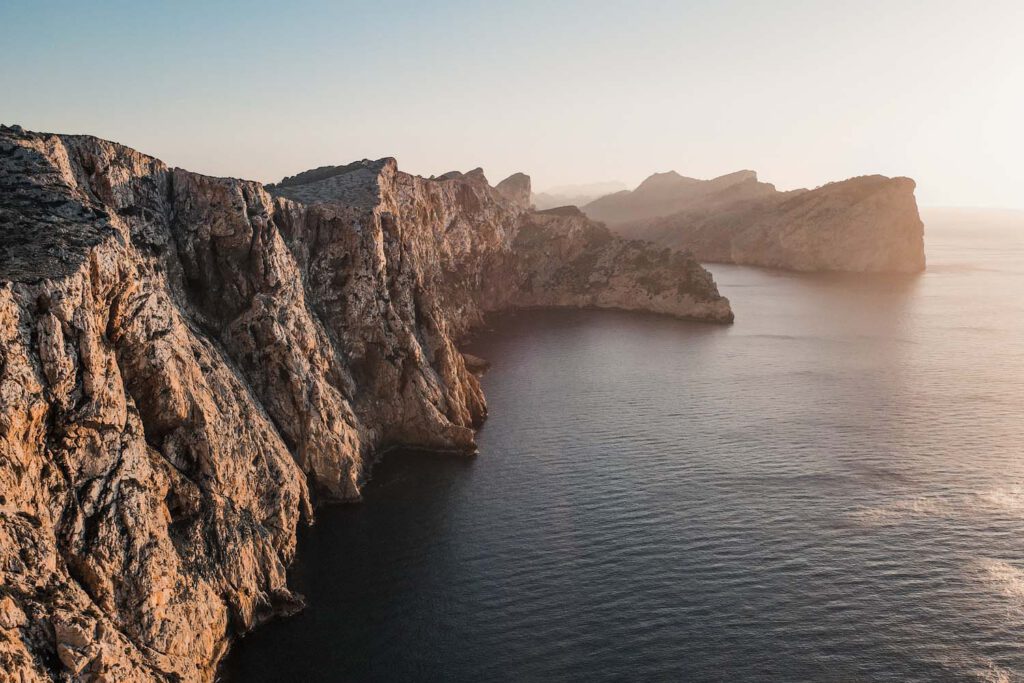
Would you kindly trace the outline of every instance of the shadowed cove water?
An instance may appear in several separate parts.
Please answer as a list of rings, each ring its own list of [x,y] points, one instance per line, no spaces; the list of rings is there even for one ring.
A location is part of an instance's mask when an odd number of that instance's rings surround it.
[[[320,510],[318,524],[303,534],[293,584],[311,600],[305,613],[265,626],[240,643],[224,670],[235,681],[440,680],[1016,680],[1024,668],[1024,215],[926,214],[929,268],[920,278],[870,278],[786,274],[740,267],[710,266],[738,316],[731,328],[613,312],[534,312],[503,316],[470,349],[494,362],[483,382],[491,410],[475,460],[407,453],[393,455],[377,468],[363,504]]]

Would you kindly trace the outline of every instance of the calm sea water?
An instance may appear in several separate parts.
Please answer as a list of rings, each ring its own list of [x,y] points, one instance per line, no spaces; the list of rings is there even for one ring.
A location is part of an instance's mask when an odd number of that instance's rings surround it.
[[[502,317],[471,349],[494,362],[484,381],[491,411],[475,459],[396,453],[377,468],[364,504],[321,510],[317,527],[303,533],[294,584],[311,602],[305,613],[261,628],[235,648],[223,674],[232,681],[732,680],[907,681],[1024,679],[1024,214],[990,215],[982,222],[964,212],[926,214],[929,270],[921,277],[873,279],[795,275],[739,267],[711,266],[738,319],[730,328],[612,312],[541,312]]]

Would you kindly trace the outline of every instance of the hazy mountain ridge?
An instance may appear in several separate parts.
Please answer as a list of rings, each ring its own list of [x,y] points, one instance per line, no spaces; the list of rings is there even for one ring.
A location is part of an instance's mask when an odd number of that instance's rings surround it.
[[[705,181],[684,177],[672,172],[652,175],[632,192],[621,192],[598,199],[582,207],[589,217],[609,223],[618,234],[690,251],[700,260],[765,266],[804,271],[918,272],[925,268],[923,229],[914,196],[915,183],[909,179],[866,176],[828,184],[813,190],[778,191],[772,184],[759,182],[754,171],[741,171]]]
[[[776,192],[773,185],[759,182],[755,171],[742,170],[709,180],[700,180],[683,176],[673,171],[651,175],[632,191],[622,191],[599,198],[581,207],[588,216],[614,226],[624,223],[657,218],[677,213],[722,191],[729,190],[733,193],[731,199],[736,200],[769,195]]]
[[[532,195],[532,202],[536,209],[542,210],[564,206],[582,206],[600,197],[627,189],[626,184],[618,181],[608,181],[591,183],[557,186]]]

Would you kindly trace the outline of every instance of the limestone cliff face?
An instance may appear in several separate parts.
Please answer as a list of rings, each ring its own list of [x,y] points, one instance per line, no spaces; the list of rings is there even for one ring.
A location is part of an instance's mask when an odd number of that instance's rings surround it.
[[[826,185],[815,190],[768,194],[762,197],[723,201],[729,191],[696,202],[688,209],[660,219],[622,224],[616,228],[625,237],[650,240],[673,248],[689,250],[701,261],[747,264],[801,271],[821,271],[915,273],[925,269],[924,230],[914,195],[915,183],[908,178],[889,178],[882,176],[865,176]]]
[[[286,247],[261,228],[256,208],[270,199],[257,185],[187,176],[131,150],[90,138],[24,135],[6,129],[0,139],[0,568],[0,670],[32,680],[63,672],[97,680],[206,679],[225,646],[229,628],[244,629],[296,602],[285,583],[285,569],[294,552],[296,523],[309,509],[306,479],[267,412],[222,344],[231,321],[206,318],[190,284],[189,259],[204,242],[207,257],[228,260],[245,252],[252,280],[288,259]],[[236,302],[247,296],[246,311],[260,305],[258,288],[289,284],[263,281],[242,292],[242,273],[223,270],[234,288],[208,292],[208,298]]]
[[[523,209],[530,208],[532,199],[532,193],[530,177],[522,173],[515,173],[499,183],[495,186],[495,190],[505,198],[516,206]]]
[[[777,191],[773,185],[759,181],[754,171],[741,171],[710,180],[695,180],[671,172],[652,175],[633,192],[621,192],[602,197],[582,207],[591,219],[607,222],[616,233],[628,238],[648,240],[671,248],[689,250],[701,261],[747,264],[802,271],[919,272],[925,268],[923,230],[914,195],[915,184],[911,179],[866,176],[829,184],[814,190]]]
[[[392,158],[317,169],[268,188],[254,182],[206,177],[176,169],[122,146],[90,137],[38,134],[0,127],[0,673],[0,680],[211,680],[232,635],[302,605],[285,583],[298,523],[311,520],[315,501],[356,499],[375,453],[399,445],[474,452],[474,429],[486,416],[484,396],[455,343],[488,312],[519,306],[558,305],[630,308],[723,322],[733,315],[706,271],[685,255],[616,238],[576,212],[532,213],[522,204],[530,189],[521,177],[492,189],[480,171],[429,180],[401,173]]]
[[[715,287],[711,275],[692,258],[677,251],[655,247],[647,243],[616,238],[605,226],[591,221],[574,206],[531,213],[525,219],[516,236],[513,248],[524,264],[521,286],[515,297],[519,306],[579,306],[652,311],[682,317],[696,317],[724,322],[732,320],[732,313],[725,299],[708,299],[703,293]]]

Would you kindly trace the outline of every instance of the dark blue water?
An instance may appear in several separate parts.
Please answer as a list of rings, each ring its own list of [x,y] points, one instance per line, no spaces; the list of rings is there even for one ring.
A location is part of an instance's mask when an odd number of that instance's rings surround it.
[[[266,626],[244,640],[229,658],[224,675],[234,681],[443,680],[815,680],[858,681],[1019,680],[1024,674],[1024,227],[1020,214],[980,223],[964,214],[945,213],[928,220],[929,271],[921,277],[874,279],[793,275],[738,267],[711,266],[722,291],[732,300],[738,321],[730,328],[612,312],[530,312],[501,318],[471,349],[494,363],[484,381],[491,417],[480,434],[480,456],[471,460],[411,453],[391,455],[376,471],[363,504],[322,510],[317,527],[303,533],[293,584],[311,600],[304,614]]]

